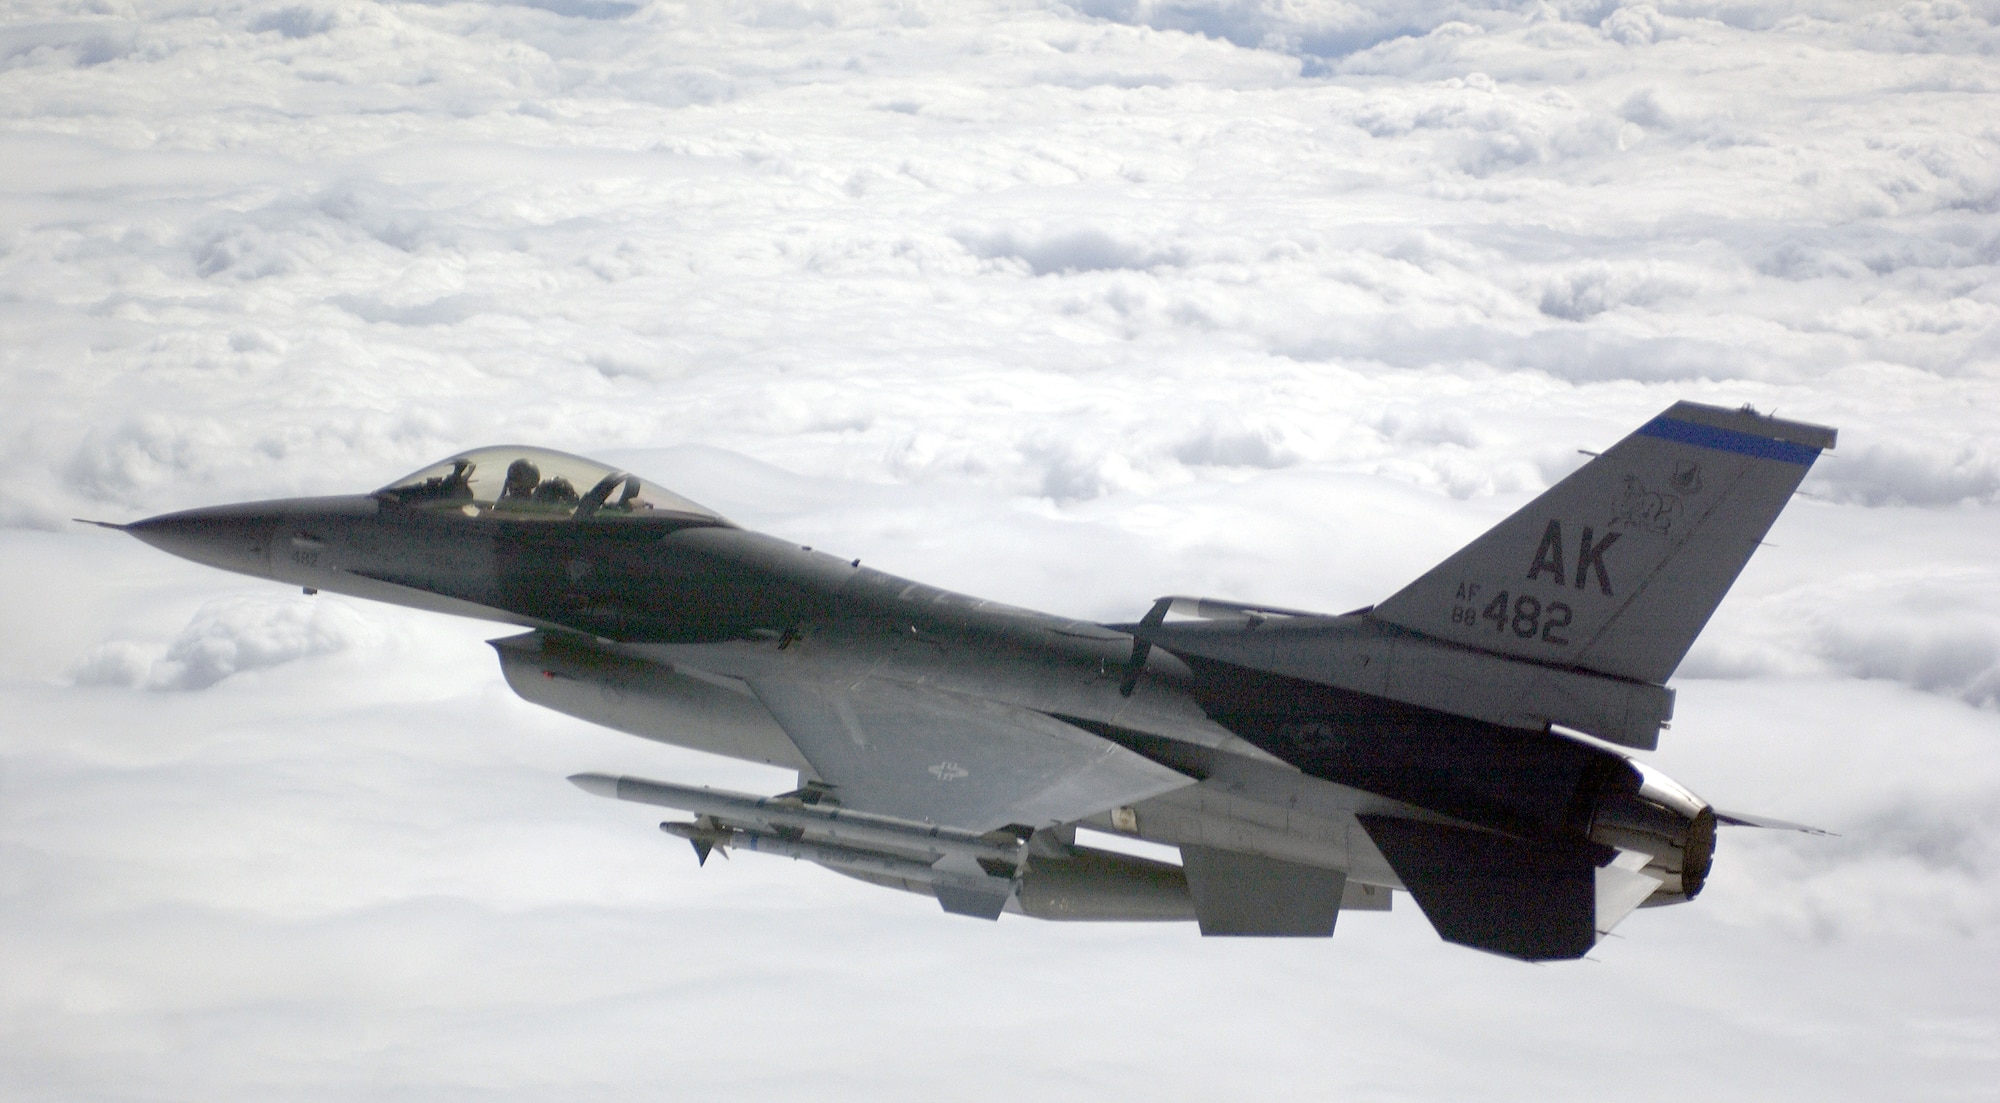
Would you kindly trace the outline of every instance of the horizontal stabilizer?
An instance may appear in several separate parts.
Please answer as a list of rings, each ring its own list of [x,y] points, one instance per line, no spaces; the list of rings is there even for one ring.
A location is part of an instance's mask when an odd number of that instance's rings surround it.
[[[1742,826],[1779,830],[1787,830],[1820,836],[1837,836],[1837,833],[1825,829],[1770,817],[1716,810],[1715,814],[1716,822],[1721,825]]]
[[[1581,958],[1597,940],[1598,863],[1594,854],[1583,847],[1559,848],[1475,830],[1376,815],[1362,815],[1358,819],[1438,933],[1445,941],[1531,961]]]

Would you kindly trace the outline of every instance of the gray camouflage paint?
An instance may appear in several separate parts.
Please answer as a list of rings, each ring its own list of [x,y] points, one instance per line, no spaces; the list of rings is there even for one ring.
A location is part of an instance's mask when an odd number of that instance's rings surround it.
[[[696,843],[785,852],[876,883],[935,893],[947,910],[989,916],[1009,907],[1052,918],[1197,918],[1210,933],[1326,935],[1344,898],[1405,888],[1450,940],[1530,959],[1579,956],[1634,904],[1682,902],[1699,892],[1713,842],[1714,812],[1608,748],[1555,731],[1557,724],[1632,747],[1652,747],[1673,709],[1668,677],[1833,431],[1681,402],[1377,607],[1338,617],[1168,600],[1145,623],[1110,627],[1032,612],[926,586],[734,525],[697,507],[618,512],[598,505],[625,475],[608,474],[582,505],[540,512],[504,509],[440,478],[365,495],[226,506],[155,517],[123,528],[159,548],[214,566],[301,586],[521,625],[531,632],[495,642],[509,683],[526,699],[645,737],[800,770],[800,805],[824,800],[919,830],[926,824],[1017,838],[1017,861],[951,870],[890,845],[852,854],[793,825],[777,835],[706,814],[676,832]],[[1072,845],[1078,823],[1187,848],[1185,877]],[[1165,611],[1185,607],[1211,619],[1163,623]],[[1161,892],[1186,892],[1192,908],[1161,904]]]

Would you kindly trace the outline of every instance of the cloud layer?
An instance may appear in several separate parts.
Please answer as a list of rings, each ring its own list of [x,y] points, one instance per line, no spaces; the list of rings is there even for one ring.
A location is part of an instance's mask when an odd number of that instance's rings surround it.
[[[0,29],[0,562],[12,581],[0,675],[0,1094],[19,1099],[693,1098],[807,1090],[829,1098],[1347,1097],[1642,1098],[1981,1098],[2000,1075],[2000,615],[2000,123],[2000,9],[1987,2],[998,2],[155,3],[23,0]],[[1374,602],[1676,398],[1755,406],[1842,430],[1680,673],[1678,717],[1655,761],[1721,806],[1831,826],[1838,840],[1731,831],[1699,903],[1637,915],[1590,965],[1533,970],[1440,945],[1414,909],[1346,919],[1330,945],[1205,943],[1183,929],[965,922],[808,868],[752,856],[698,870],[645,820],[577,794],[561,777],[591,768],[776,792],[785,778],[591,729],[513,699],[479,641],[496,628],[258,587],[66,520],[375,486],[461,448],[516,439],[612,458],[741,520],[938,584],[1075,615],[1127,620],[1170,591],[1339,610]]]

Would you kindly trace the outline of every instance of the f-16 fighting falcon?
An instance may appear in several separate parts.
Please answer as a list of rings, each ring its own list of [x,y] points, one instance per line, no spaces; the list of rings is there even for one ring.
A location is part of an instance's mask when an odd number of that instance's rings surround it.
[[[1673,406],[1380,604],[1338,616],[1193,597],[1161,597],[1137,623],[1103,625],[1039,613],[937,589],[746,528],[638,476],[553,450],[502,446],[465,452],[368,494],[223,505],[110,526],[189,560],[294,585],[513,624],[528,630],[492,641],[508,684],[526,700],[638,736],[798,771],[795,790],[768,796],[584,772],[569,779],[586,792],[681,812],[660,827],[706,858],[716,848],[799,858],[873,884],[933,896],[947,912],[993,919],[1005,911],[1054,920],[1195,920],[1204,935],[1330,936],[1342,910],[1383,910],[1404,891],[1447,941],[1531,961],[1579,958],[1636,907],[1691,901],[1709,871],[1718,824],[1797,827],[1723,812],[1616,747],[1651,750],[1673,714],[1670,677],[1834,430],[1685,401]],[[1180,866],[1078,844],[1079,826],[1179,848]]]

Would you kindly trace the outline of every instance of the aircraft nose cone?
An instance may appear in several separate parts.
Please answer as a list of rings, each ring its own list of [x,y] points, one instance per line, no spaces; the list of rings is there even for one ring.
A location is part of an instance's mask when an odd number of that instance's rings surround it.
[[[270,544],[280,518],[266,509],[240,506],[224,506],[166,514],[123,525],[125,531],[154,547],[186,559],[225,570],[268,577]]]

